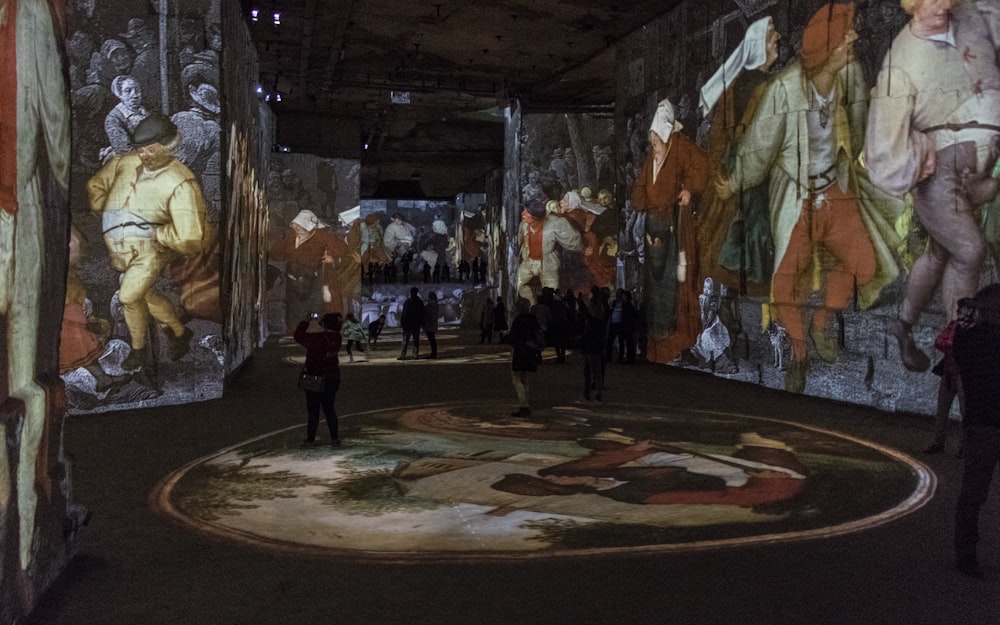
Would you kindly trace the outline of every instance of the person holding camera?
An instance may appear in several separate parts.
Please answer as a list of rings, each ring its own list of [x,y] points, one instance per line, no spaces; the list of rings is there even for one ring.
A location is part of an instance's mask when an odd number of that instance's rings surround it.
[[[307,424],[307,437],[301,446],[305,448],[317,446],[316,436],[319,420],[319,412],[321,407],[331,434],[331,446],[338,447],[341,443],[338,431],[338,419],[334,407],[335,397],[340,385],[339,352],[343,340],[340,333],[341,319],[340,313],[329,313],[319,319],[317,313],[312,313],[309,318],[302,320],[294,331],[294,340],[306,348],[306,357],[302,379],[312,376],[322,376],[322,385],[318,388],[303,386],[306,402],[308,419]]]

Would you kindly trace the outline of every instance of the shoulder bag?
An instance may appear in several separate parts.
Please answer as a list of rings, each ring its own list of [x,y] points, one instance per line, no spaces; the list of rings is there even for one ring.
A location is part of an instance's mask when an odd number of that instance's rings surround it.
[[[325,376],[322,374],[310,374],[304,368],[300,373],[298,381],[298,388],[306,391],[321,392],[325,392]]]

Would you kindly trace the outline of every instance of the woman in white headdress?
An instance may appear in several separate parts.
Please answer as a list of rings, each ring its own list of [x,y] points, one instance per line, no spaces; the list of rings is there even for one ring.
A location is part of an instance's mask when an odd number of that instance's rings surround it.
[[[708,159],[692,140],[679,132],[683,126],[675,120],[673,107],[669,100],[663,100],[658,105],[648,135],[652,146],[637,177],[631,196],[631,209],[645,214],[645,260],[643,266],[643,295],[647,342],[645,356],[651,362],[669,363],[694,344],[700,328],[698,303],[696,225],[693,212],[698,196],[705,191],[708,180]]]
[[[749,26],[744,39],[700,90],[700,108],[703,115],[710,120],[706,149],[713,167],[712,178],[728,172],[737,145],[754,114],[768,82],[768,73],[778,57],[778,34],[770,17],[763,17]],[[739,283],[738,271],[745,270],[748,281],[767,285],[773,268],[773,252],[770,234],[766,183],[746,190],[741,195],[724,200],[720,199],[713,188],[708,189],[699,212],[699,241],[701,277],[709,276],[732,286]]]
[[[336,272],[326,270],[328,266],[332,266],[336,260],[347,255],[349,251],[346,243],[332,234],[327,223],[323,223],[311,210],[302,210],[291,220],[289,231],[269,249],[270,260],[285,261],[286,287],[286,329],[294,329],[297,323],[312,313],[343,312],[338,288],[336,297],[324,297],[323,287],[330,289],[331,279]]]

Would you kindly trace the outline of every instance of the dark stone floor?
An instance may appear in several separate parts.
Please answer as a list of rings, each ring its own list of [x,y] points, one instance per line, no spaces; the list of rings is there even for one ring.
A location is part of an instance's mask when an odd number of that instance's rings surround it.
[[[930,419],[802,397],[661,366],[608,366],[610,401],[728,411],[778,418],[833,430],[911,453],[938,473],[937,493],[926,506],[901,519],[861,532],[819,540],[682,553],[643,553],[503,562],[362,562],[319,555],[282,554],[196,533],[154,510],[149,498],[166,475],[192,461],[250,438],[304,422],[302,400],[293,385],[297,367],[283,361],[292,348],[271,340],[229,385],[224,398],[199,404],[72,417],[66,424],[65,447],[75,459],[75,498],[94,512],[83,534],[78,555],[26,623],[59,625],[258,624],[345,623],[370,624],[522,623],[814,625],[1000,623],[1000,499],[996,485],[982,519],[984,538],[980,554],[987,579],[973,581],[952,571],[951,518],[960,479],[960,462],[950,454],[922,457],[918,450],[930,441]],[[503,364],[408,363],[346,367],[337,409],[344,415],[391,406],[476,399],[514,401],[507,367]],[[542,407],[565,403],[580,396],[581,366],[572,359],[565,365],[545,364],[534,379],[533,402]],[[470,350],[497,351],[503,347],[474,345]],[[464,332],[457,340],[472,343],[473,337]]]

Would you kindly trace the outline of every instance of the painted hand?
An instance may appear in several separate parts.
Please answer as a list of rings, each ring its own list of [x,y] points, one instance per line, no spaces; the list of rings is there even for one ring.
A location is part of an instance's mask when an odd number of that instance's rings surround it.
[[[734,193],[731,187],[730,179],[720,174],[713,182],[717,197],[721,200],[725,201],[732,197]]]
[[[936,153],[932,148],[928,153],[922,162],[918,180],[922,180],[932,175],[936,170]]]

